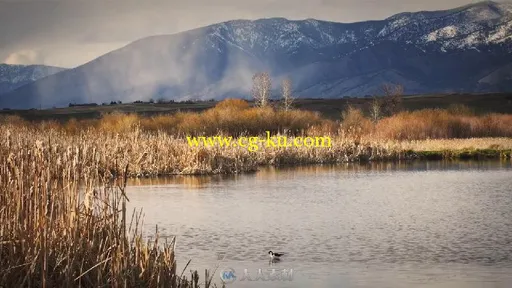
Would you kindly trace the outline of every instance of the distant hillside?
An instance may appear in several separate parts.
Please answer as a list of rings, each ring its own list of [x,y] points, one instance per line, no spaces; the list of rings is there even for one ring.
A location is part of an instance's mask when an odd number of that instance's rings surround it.
[[[345,24],[310,19],[298,21],[277,18],[254,20],[234,20],[172,35],[154,36],[139,40],[78,67],[42,79],[0,96],[0,107],[19,108],[65,106],[69,103],[98,103],[119,100],[123,102],[161,98],[178,100],[235,97],[248,97],[253,73],[263,70],[271,71],[276,89],[281,76],[291,76],[296,96],[334,98],[347,95],[360,96],[376,93],[383,82],[404,84],[406,94],[422,93],[497,92],[512,91],[512,4],[498,3],[487,1],[449,10],[398,14],[383,20]]]
[[[24,85],[43,78],[45,77],[59,72],[65,70],[64,68],[40,65],[18,65],[0,64],[0,95],[11,91]]]

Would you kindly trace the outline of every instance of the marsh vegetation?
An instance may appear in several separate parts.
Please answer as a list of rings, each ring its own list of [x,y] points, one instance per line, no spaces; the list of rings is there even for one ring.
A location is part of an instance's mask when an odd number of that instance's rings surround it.
[[[63,135],[53,129],[48,129],[46,134],[43,129],[2,124],[0,146],[0,287],[198,287],[199,275],[194,271],[188,280],[181,271],[177,271],[174,250],[174,239],[168,242],[158,238],[158,231],[154,242],[142,239],[141,226],[142,214],[137,211],[132,213],[126,209],[127,198],[125,192],[126,177],[129,166],[115,161],[106,167],[106,159],[92,142],[84,141],[86,135],[62,139]],[[200,287],[210,287],[211,276],[207,274]]]
[[[327,119],[314,112],[266,105],[251,107],[246,101],[228,99],[203,112],[184,112],[146,117],[135,114],[109,113],[97,119],[58,121],[28,121],[16,116],[5,116],[0,121],[0,178],[0,286],[21,287],[45,287],[66,286],[94,287],[105,286],[146,287],[190,287],[199,283],[197,271],[188,280],[176,268],[174,243],[148,242],[141,237],[141,214],[127,211],[124,187],[127,178],[183,174],[229,174],[255,171],[261,165],[296,165],[301,164],[444,158],[510,158],[512,145],[512,115],[500,114],[475,115],[463,107],[442,110],[432,109],[409,112],[403,111],[371,118],[366,111],[353,107],[345,110],[338,120]],[[256,153],[240,147],[189,147],[186,135],[227,135],[235,137],[263,135],[266,131],[291,137],[308,135],[332,137],[332,146],[321,148],[293,147],[284,148],[264,147]],[[210,286],[211,276],[207,273],[201,285]]]
[[[323,118],[319,113],[293,109],[286,110],[273,107],[251,107],[243,100],[228,99],[203,112],[185,112],[149,117],[142,117],[135,114],[109,113],[98,119],[81,120],[29,122],[14,116],[1,119],[0,130],[13,143],[44,143],[51,146],[57,158],[62,151],[57,149],[77,149],[82,146],[95,152],[82,155],[85,161],[97,163],[99,171],[114,171],[116,167],[129,165],[129,177],[134,177],[185,174],[228,174],[254,171],[261,165],[303,164],[414,159],[438,155],[434,157],[509,157],[512,146],[512,115],[504,114],[473,115],[462,106],[455,109],[428,109],[411,112],[403,111],[374,121],[358,108],[349,108],[335,121]],[[212,136],[221,135],[237,137],[265,135],[267,130],[276,135],[287,135],[292,138],[306,135],[317,136],[329,136],[332,140],[332,147],[262,147],[255,153],[241,147],[228,147],[210,146],[190,147],[185,136]]]

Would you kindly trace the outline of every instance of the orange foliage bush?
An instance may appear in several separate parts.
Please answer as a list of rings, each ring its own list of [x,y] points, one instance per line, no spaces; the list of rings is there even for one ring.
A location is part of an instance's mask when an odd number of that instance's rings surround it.
[[[452,105],[447,109],[426,109],[409,112],[401,112],[373,123],[360,109],[350,107],[341,114],[341,121],[334,121],[325,119],[317,112],[298,110],[291,110],[285,111],[270,107],[251,107],[247,101],[239,99],[225,99],[212,108],[202,112],[179,112],[172,114],[143,117],[134,114],[112,113],[103,115],[100,119],[80,120],[71,119],[65,123],[61,123],[54,121],[47,121],[31,123],[17,116],[0,116],[0,123],[8,123],[20,126],[35,125],[43,129],[58,129],[72,134],[89,129],[96,129],[103,132],[124,133],[131,131],[138,127],[143,131],[152,133],[161,132],[177,136],[194,135],[216,135],[220,134],[233,136],[250,135],[261,135],[268,131],[272,133],[286,133],[290,135],[339,135],[343,137],[371,137],[377,139],[410,140],[491,137],[512,137],[512,115],[506,114],[490,114],[477,116],[468,108],[462,105]]]
[[[403,112],[387,118],[380,120],[375,127],[375,132],[378,137],[386,139],[408,140],[462,138],[479,137],[512,137],[512,115],[500,114],[491,114],[480,116],[473,116],[457,115],[446,110],[436,109],[426,109],[412,112]]]

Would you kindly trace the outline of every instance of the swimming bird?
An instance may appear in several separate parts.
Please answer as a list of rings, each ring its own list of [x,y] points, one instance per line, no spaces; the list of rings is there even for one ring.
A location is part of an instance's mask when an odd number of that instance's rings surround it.
[[[268,253],[270,257],[270,260],[273,261],[279,261],[281,256],[285,255],[283,254],[285,253],[274,253],[273,251],[269,251]]]

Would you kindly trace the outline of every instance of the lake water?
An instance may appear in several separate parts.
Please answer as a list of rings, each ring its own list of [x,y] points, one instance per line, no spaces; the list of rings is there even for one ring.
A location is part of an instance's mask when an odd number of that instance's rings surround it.
[[[177,255],[180,273],[189,259],[193,259],[187,269],[217,269],[213,278],[215,283],[221,283],[220,272],[234,270],[237,279],[226,287],[444,287],[448,288],[477,287],[512,287],[512,167],[510,161],[472,162],[450,162],[442,161],[392,164],[317,166],[278,169],[266,168],[256,173],[232,176],[184,177],[132,181],[128,191],[130,206],[144,209],[146,231],[152,232],[157,224],[162,235],[177,235]],[[246,268],[251,278],[255,279],[259,268],[266,273],[270,268],[293,270],[292,281],[240,281]],[[268,250],[287,252],[280,262],[269,266]]]

